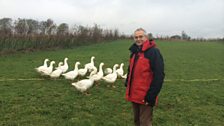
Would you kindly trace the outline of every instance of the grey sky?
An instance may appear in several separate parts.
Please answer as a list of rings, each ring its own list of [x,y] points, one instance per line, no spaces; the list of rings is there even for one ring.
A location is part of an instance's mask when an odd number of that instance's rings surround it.
[[[14,19],[21,18],[30,18],[38,20],[46,20],[49,18],[53,19],[57,24],[62,23],[69,23],[71,28],[74,24],[87,26],[85,25],[91,26],[95,23],[99,25],[103,28],[109,28],[113,29],[118,28],[120,32],[127,34],[131,34],[136,28],[141,27],[145,28],[147,32],[151,32],[154,36],[159,35],[168,35],[181,34],[182,29],[190,36],[195,38],[200,37],[209,38],[220,37],[224,37],[224,0],[82,0],[84,1],[78,0],[0,0],[0,18],[7,17]]]

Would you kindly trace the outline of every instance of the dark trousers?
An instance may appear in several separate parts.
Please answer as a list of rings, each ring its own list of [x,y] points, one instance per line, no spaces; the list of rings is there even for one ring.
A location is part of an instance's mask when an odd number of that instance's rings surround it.
[[[135,126],[152,126],[152,121],[153,111],[153,107],[146,105],[139,104],[135,103],[132,102],[133,109],[134,115],[134,120]]]

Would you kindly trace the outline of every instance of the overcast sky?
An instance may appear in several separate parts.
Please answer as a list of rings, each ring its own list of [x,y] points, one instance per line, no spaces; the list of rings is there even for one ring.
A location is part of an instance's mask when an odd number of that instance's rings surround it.
[[[102,28],[108,28],[113,29],[117,28],[121,33],[130,34],[137,28],[141,27],[145,29],[148,33],[152,33],[154,36],[159,35],[171,35],[178,34],[180,35],[183,30],[190,36],[194,38],[201,37],[207,38],[224,37],[224,0],[0,0],[0,18],[7,17],[11,18],[14,20],[18,18],[29,18],[34,19],[40,21],[46,20],[50,18],[57,24],[64,23],[68,23],[71,28],[74,24],[87,26],[93,26],[94,23],[98,24]]]

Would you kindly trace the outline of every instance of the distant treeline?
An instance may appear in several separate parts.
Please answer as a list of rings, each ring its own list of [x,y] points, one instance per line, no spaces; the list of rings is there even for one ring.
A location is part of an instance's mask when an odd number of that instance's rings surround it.
[[[119,33],[118,29],[102,29],[99,25],[95,24],[91,26],[74,25],[71,29],[67,23],[62,23],[58,25],[51,19],[47,19],[46,21],[39,21],[32,19],[22,19],[20,18],[16,20],[12,20],[11,18],[2,18],[0,21],[0,53],[14,52],[19,51],[29,51],[41,49],[64,48],[71,48],[77,46],[95,43],[103,42],[107,42],[118,39],[132,38],[132,36],[123,35]],[[153,37],[152,33],[149,33],[148,35],[150,39],[168,40],[172,40],[197,41],[224,41],[224,37],[215,39],[207,39],[201,38],[193,39],[189,36],[183,31],[182,31],[181,35],[165,36],[157,36]]]
[[[224,37],[222,38],[211,38],[207,39],[203,38],[191,38],[184,30],[183,32],[182,30],[181,35],[164,36],[160,36],[158,35],[154,37],[152,34],[153,33],[150,33],[148,34],[149,38],[153,39],[162,40],[177,41],[187,41],[202,42],[224,42]]]
[[[0,21],[0,52],[11,52],[25,50],[47,49],[50,48],[70,48],[76,46],[84,45],[94,43],[104,42],[117,39],[126,38],[126,35],[120,35],[118,29],[102,29],[96,24],[90,27],[89,26],[75,25],[70,29],[68,23],[55,24],[53,20],[49,19],[45,21],[39,21],[31,19],[19,19],[14,21],[10,18],[2,18]]]

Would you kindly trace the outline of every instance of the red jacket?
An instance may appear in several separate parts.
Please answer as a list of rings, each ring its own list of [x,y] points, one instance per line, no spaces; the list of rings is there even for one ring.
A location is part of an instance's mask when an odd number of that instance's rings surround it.
[[[146,101],[150,103],[153,106],[155,104],[156,98],[162,86],[163,80],[164,79],[163,62],[162,56],[161,56],[159,51],[154,47],[156,46],[154,41],[148,41],[144,42],[141,48],[134,44],[130,49],[132,54],[129,63],[128,78],[127,76],[126,84],[127,88],[126,89],[126,99],[129,101],[141,104],[145,104]],[[156,79],[155,77],[156,74]],[[158,75],[158,80],[157,78]]]

